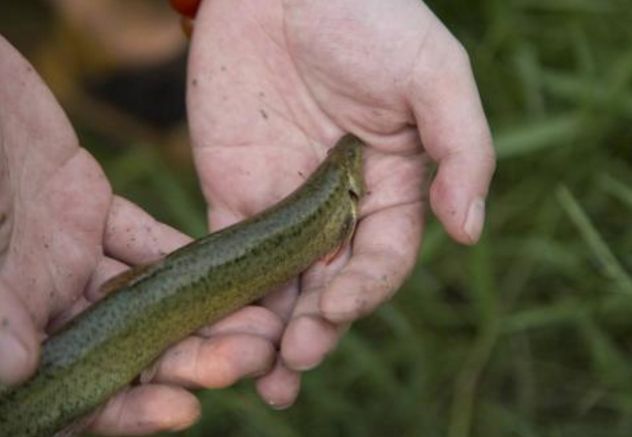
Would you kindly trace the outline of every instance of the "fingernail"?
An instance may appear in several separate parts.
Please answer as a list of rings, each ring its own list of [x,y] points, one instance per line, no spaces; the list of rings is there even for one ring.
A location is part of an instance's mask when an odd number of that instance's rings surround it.
[[[267,404],[273,409],[279,411],[287,409],[292,405],[291,403],[287,404],[278,404],[271,400],[266,400]]]
[[[472,201],[469,208],[464,225],[464,231],[470,239],[473,244],[478,241],[481,235],[483,228],[485,216],[485,200],[479,197]]]
[[[306,363],[296,364],[292,365],[291,368],[292,370],[300,372],[304,372],[309,371],[315,368],[320,364],[321,360],[318,360],[318,361],[310,363]]]
[[[245,375],[244,374],[244,378],[252,378],[254,379],[259,378],[268,374],[271,370],[270,368],[267,368],[263,369],[258,369],[252,372]]]
[[[0,383],[7,385],[14,384],[19,377],[23,372],[23,367],[27,364],[28,353],[25,347],[19,339],[10,332],[3,330],[0,333]]]

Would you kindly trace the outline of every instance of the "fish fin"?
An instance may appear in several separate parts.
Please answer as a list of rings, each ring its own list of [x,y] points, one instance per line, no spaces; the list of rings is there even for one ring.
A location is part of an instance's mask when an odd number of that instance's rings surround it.
[[[327,265],[329,265],[340,253],[345,246],[347,242],[348,241],[343,241],[333,250],[325,255],[322,259],[323,262]]]
[[[102,284],[98,293],[104,296],[109,294],[119,289],[126,285],[128,285],[138,278],[151,267],[151,263],[146,265],[141,265],[133,267],[125,271],[120,273],[109,279]]]
[[[95,419],[97,414],[101,411],[103,407],[98,407],[96,411],[80,417],[62,429],[53,434],[52,437],[77,437],[83,434],[86,429],[90,426]]]

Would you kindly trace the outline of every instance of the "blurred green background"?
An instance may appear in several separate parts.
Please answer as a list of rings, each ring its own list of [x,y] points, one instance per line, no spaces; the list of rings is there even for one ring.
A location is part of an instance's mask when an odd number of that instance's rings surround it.
[[[357,323],[323,365],[305,375],[301,394],[295,406],[286,411],[273,411],[257,398],[249,381],[227,390],[200,392],[205,410],[199,423],[182,436],[436,436],[607,437],[632,435],[632,167],[632,2],[628,0],[434,0],[427,2],[468,49],[495,139],[499,162],[488,205],[488,223],[482,242],[472,249],[450,242],[436,221],[430,218],[417,268],[396,297],[371,316]],[[205,233],[204,207],[187,152],[179,92],[173,92],[169,100],[151,100],[154,108],[172,105],[173,113],[159,123],[141,109],[135,112],[116,100],[117,71],[128,71],[122,63],[96,68],[73,67],[46,55],[67,46],[68,25],[42,2],[30,1],[3,6],[0,29],[42,69],[79,130],[84,145],[94,153],[105,168],[117,192],[137,202],[163,220],[195,236]],[[183,62],[132,69],[147,78],[160,67],[181,78]],[[97,102],[104,94],[110,100],[104,109]],[[65,93],[74,80],[78,89]]]

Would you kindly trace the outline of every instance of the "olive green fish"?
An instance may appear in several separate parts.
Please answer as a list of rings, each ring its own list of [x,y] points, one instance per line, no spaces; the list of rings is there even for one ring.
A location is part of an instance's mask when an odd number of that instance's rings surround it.
[[[15,388],[0,387],[0,436],[25,437],[51,436],[93,411],[116,392],[128,384],[169,346],[200,328],[259,298],[272,287],[284,283],[301,272],[316,260],[334,251],[351,237],[356,222],[358,201],[363,192],[362,165],[362,147],[358,138],[348,135],[340,140],[322,163],[302,186],[276,205],[251,218],[188,244],[154,264],[125,273],[116,279],[117,289],[44,342],[39,370],[25,384]]]

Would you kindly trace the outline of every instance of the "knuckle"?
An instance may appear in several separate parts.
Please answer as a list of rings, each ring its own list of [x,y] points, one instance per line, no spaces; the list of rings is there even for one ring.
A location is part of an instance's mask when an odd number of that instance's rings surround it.
[[[447,52],[450,62],[457,67],[462,68],[470,68],[471,62],[469,54],[467,50],[463,44],[455,38],[453,36],[450,41],[449,48]]]
[[[479,161],[488,174],[494,174],[497,164],[496,151],[491,140],[484,142]]]
[[[197,356],[194,366],[194,379],[201,385],[206,388],[223,388],[233,384],[238,378],[238,373],[233,363],[230,358],[231,354],[231,346],[229,342],[210,342]]]

